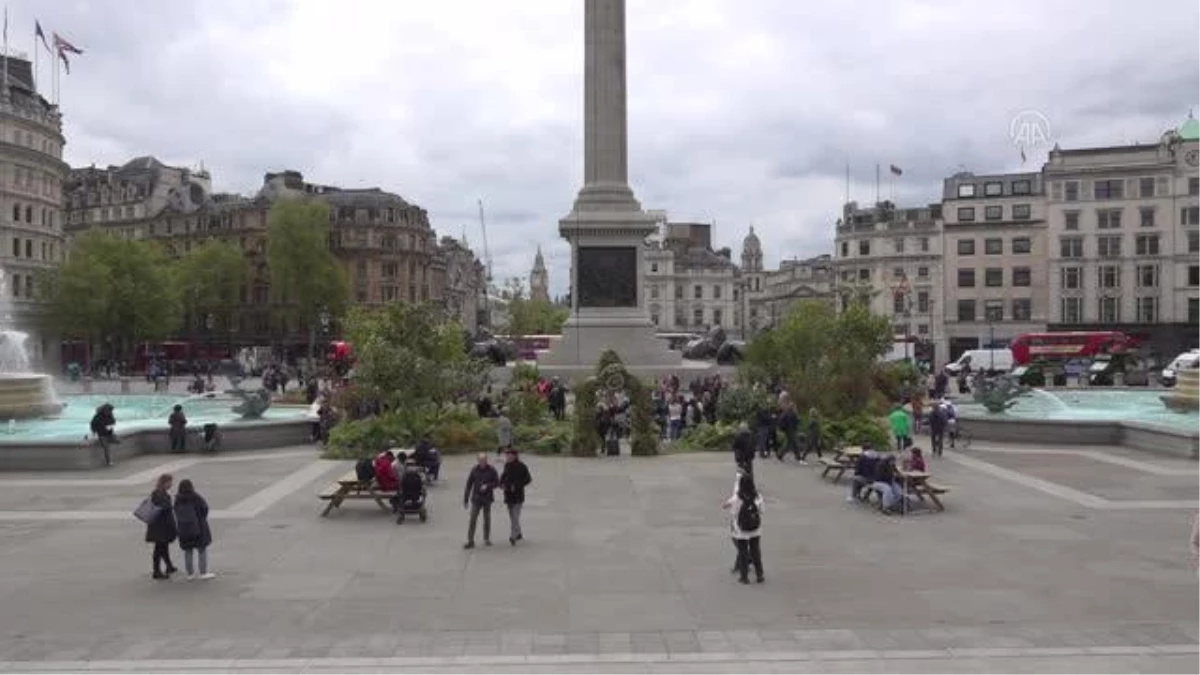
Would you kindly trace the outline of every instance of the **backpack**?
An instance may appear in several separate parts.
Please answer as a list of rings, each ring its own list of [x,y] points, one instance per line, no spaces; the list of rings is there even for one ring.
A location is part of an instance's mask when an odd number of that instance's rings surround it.
[[[375,474],[372,458],[362,458],[356,463],[355,468],[356,476],[359,481],[370,481],[375,478]]]
[[[761,514],[757,504],[753,501],[744,501],[741,506],[737,515],[737,526],[740,531],[744,533],[756,531],[761,527]]]

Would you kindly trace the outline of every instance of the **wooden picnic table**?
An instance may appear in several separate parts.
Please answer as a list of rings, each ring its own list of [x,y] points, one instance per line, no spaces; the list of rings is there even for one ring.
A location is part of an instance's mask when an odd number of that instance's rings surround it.
[[[375,501],[380,509],[390,514],[393,510],[387,500],[397,496],[397,492],[380,490],[374,480],[363,481],[359,479],[355,471],[351,470],[340,478],[319,495],[319,499],[329,502],[321,514],[322,518],[326,516],[335,508],[339,508],[346,499],[370,499]]]
[[[939,512],[944,510],[944,506],[937,496],[948,492],[949,488],[929,483],[931,475],[928,471],[913,471],[898,469],[897,473],[901,481],[904,494],[914,494],[922,503],[927,496]],[[902,503],[902,513],[906,510],[907,498]]]

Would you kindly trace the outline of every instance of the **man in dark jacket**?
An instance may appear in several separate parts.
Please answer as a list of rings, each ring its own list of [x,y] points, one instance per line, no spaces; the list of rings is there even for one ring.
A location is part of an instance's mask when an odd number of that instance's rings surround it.
[[[856,461],[854,472],[850,486],[850,490],[846,501],[851,502],[858,499],[861,489],[873,482],[876,472],[876,466],[880,459],[878,453],[870,448],[865,448]]]
[[[474,548],[474,539],[478,515],[482,512],[484,517],[483,534],[485,545],[491,546],[490,535],[491,522],[490,509],[494,498],[493,491],[499,486],[500,478],[495,468],[490,465],[486,453],[479,453],[477,466],[471,470],[466,483],[464,493],[464,508],[470,507],[468,538],[464,548],[469,549]]]
[[[566,390],[557,377],[553,381],[548,397],[548,401],[550,410],[555,419],[559,421],[564,419],[566,403]]]
[[[104,402],[96,411],[90,422],[90,430],[96,437],[98,443],[102,449],[106,466],[111,466],[110,445],[115,442],[115,436],[113,430],[115,424],[114,409],[112,405]]]
[[[516,450],[510,447],[505,454],[505,464],[500,479],[500,484],[503,490],[505,502],[510,519],[510,544],[515,546],[516,542],[523,539],[523,535],[520,522],[520,517],[525,497],[525,488],[531,481],[531,475],[526,465],[520,461]]]
[[[168,419],[169,430],[170,448],[171,452],[184,452],[186,443],[186,431],[187,419],[182,409],[182,406],[177,404],[173,408],[173,410]]]
[[[733,451],[736,465],[747,474],[752,475],[752,466],[755,454],[754,443],[747,423],[744,422],[740,424],[732,442]]]
[[[778,419],[778,425],[785,437],[785,446],[776,451],[777,458],[781,461],[790,450],[799,462],[806,463],[803,458],[798,440],[798,433],[800,420],[794,405],[790,402],[784,405]]]
[[[933,455],[937,457],[941,457],[943,453],[945,432],[948,425],[948,412],[946,408],[939,404],[935,403],[932,407],[929,416],[931,443]]]

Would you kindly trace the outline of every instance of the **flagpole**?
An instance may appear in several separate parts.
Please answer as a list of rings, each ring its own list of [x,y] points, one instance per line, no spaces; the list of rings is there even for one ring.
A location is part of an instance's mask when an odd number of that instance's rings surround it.
[[[846,163],[845,178],[845,197],[844,204],[848,204],[850,201],[850,166],[848,162]]]
[[[39,72],[40,68],[39,50],[36,34],[33,46],[34,58],[33,81],[33,86],[35,95],[39,94],[38,89]]]
[[[6,100],[9,96],[8,79],[9,66],[8,29],[8,7],[6,3],[4,11],[3,40],[4,61],[3,66],[3,96]]]

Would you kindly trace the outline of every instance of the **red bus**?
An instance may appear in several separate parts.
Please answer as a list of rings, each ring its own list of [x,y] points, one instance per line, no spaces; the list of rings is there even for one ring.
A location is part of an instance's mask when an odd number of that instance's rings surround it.
[[[550,349],[552,339],[558,338],[558,335],[527,335],[516,338],[511,338],[506,335],[497,335],[495,339],[503,341],[511,341],[514,345],[519,359],[527,361],[536,361],[538,353]]]
[[[1057,361],[1069,361],[1075,359],[1089,359],[1101,354],[1115,354],[1134,350],[1138,345],[1138,339],[1118,331],[1075,331],[1069,332],[1035,333],[1022,334],[1012,339],[1009,345],[1016,365],[1027,365],[1038,360]]]

